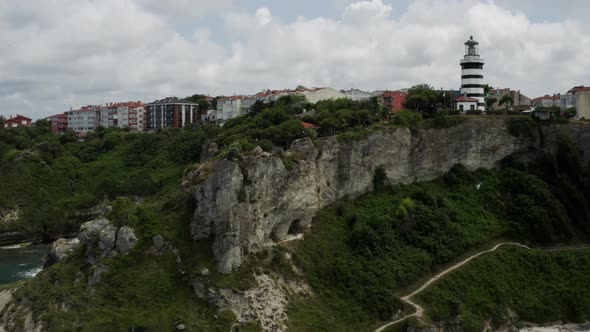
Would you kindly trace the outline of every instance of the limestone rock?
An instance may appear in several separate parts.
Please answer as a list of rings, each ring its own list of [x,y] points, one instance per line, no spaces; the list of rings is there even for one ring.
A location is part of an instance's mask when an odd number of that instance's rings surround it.
[[[66,239],[60,238],[53,243],[52,247],[44,259],[43,268],[46,268],[64,259],[73,251],[75,247],[77,247],[80,242],[78,238]]]
[[[90,285],[94,285],[100,282],[103,274],[110,272],[110,267],[107,266],[100,263],[92,267],[92,272],[88,279],[89,286]]]
[[[355,198],[373,189],[373,180],[377,169],[383,170],[389,183],[396,184],[431,180],[447,172],[455,165],[461,164],[470,170],[494,168],[497,162],[510,155],[533,149],[550,149],[555,146],[555,137],[562,133],[568,134],[585,149],[586,163],[590,158],[590,132],[587,125],[573,123],[568,127],[551,126],[543,129],[546,134],[543,147],[538,139],[516,137],[508,133],[505,117],[468,117],[462,123],[450,128],[409,131],[409,129],[390,127],[351,142],[340,141],[335,137],[327,137],[314,142],[307,138],[294,142],[289,150],[282,156],[275,155],[265,156],[256,153],[246,154],[240,161],[212,160],[207,161],[208,172],[198,171],[187,175],[185,190],[191,194],[195,208],[190,227],[191,235],[194,240],[213,237],[213,252],[217,261],[217,270],[228,273],[240,266],[245,255],[273,245],[277,242],[300,238],[300,233],[307,229],[317,211],[343,197]]]
[[[86,244],[98,238],[98,235],[102,229],[104,229],[110,222],[106,219],[102,218],[94,220],[84,223],[80,228],[79,239],[82,244]]]
[[[115,244],[117,232],[117,229],[113,226],[109,224],[104,227],[99,233],[98,248],[103,251],[107,252],[111,251],[115,248]]]
[[[86,255],[85,253],[86,262],[90,264],[95,264],[101,259],[106,257],[111,258],[120,255],[127,255],[131,249],[135,246],[138,240],[132,229],[127,226],[123,226],[118,228],[114,226],[106,219],[101,219],[93,220],[85,223],[81,226],[79,235],[80,243],[86,246]]]
[[[128,254],[130,250],[134,247],[138,240],[134,233],[132,229],[126,226],[120,227],[117,233],[116,244],[116,250],[118,254],[124,255]]]

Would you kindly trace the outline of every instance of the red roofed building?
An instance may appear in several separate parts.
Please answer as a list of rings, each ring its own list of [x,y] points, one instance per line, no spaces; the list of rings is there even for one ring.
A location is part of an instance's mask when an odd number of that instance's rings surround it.
[[[559,94],[557,95],[547,95],[540,97],[535,98],[531,100],[531,106],[535,108],[540,107],[544,107],[548,108],[553,107],[559,107],[560,105],[560,96]]]
[[[473,111],[478,110],[478,99],[472,97],[468,97],[465,95],[459,97],[454,100],[456,107],[455,109],[460,111],[463,113],[469,110]]]
[[[100,123],[104,128],[109,127],[128,128],[132,132],[144,132],[146,125],[146,112],[144,102],[137,101],[139,102],[129,102],[109,103],[105,106],[101,107],[100,116]]]
[[[6,128],[27,127],[31,127],[32,123],[32,119],[29,118],[18,114],[14,117],[10,116],[10,118],[5,120],[4,127]]]
[[[403,104],[406,100],[407,94],[406,92],[398,91],[385,91],[382,95],[377,96],[377,100],[378,104],[385,107],[390,113],[394,113],[399,111],[403,109]]]
[[[300,122],[305,129],[319,129],[320,127],[320,126],[310,123],[301,121]]]
[[[63,113],[61,114],[54,115],[46,118],[50,123],[52,132],[57,133],[62,133],[66,131],[67,131],[68,122],[68,118],[67,114]]]

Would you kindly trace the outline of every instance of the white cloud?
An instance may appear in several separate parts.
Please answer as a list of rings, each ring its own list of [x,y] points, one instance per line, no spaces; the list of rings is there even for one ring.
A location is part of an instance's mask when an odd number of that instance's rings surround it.
[[[299,17],[289,22],[270,13],[272,8],[263,7],[251,12],[228,10],[230,2],[222,0],[218,6],[206,1],[174,1],[164,11],[155,0],[108,0],[94,1],[60,0],[37,2],[0,0],[0,43],[5,46],[0,61],[0,114],[22,113],[39,117],[87,104],[139,99],[149,101],[169,95],[185,96],[196,92],[216,94],[251,93],[264,88],[294,87],[300,84],[311,86],[332,86],[337,88],[396,89],[426,82],[436,87],[458,88],[460,81],[459,59],[463,56],[463,43],[471,34],[480,41],[481,53],[486,62],[485,79],[489,84],[521,90],[531,97],[547,93],[564,92],[573,85],[590,83],[590,38],[576,21],[550,22],[532,22],[523,12],[515,12],[489,1],[463,0],[446,1],[416,0],[397,18],[392,18],[392,7],[381,0],[360,1],[342,6],[341,19]],[[178,31],[173,15],[184,12],[183,17],[194,17],[193,12],[199,5],[201,11],[208,12],[210,22],[206,25],[192,24],[189,31]]]
[[[387,18],[390,14],[392,10],[392,6],[386,4],[381,0],[372,0],[368,1],[361,1],[349,4],[345,9],[343,16],[345,20],[349,20],[353,22],[361,23],[366,22],[370,20],[381,19]]]
[[[156,14],[172,17],[179,17],[202,18],[207,16],[220,10],[225,10],[232,7],[232,0],[214,0],[216,1],[207,0],[136,0],[142,6]]]

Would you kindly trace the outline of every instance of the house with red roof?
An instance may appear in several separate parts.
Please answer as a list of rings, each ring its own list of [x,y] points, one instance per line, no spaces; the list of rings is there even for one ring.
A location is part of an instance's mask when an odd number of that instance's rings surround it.
[[[459,112],[463,113],[469,110],[474,111],[474,110],[478,110],[478,99],[470,97],[464,95],[459,97],[454,100],[456,107],[455,109],[461,111]]]
[[[32,123],[32,119],[18,114],[15,116],[10,116],[9,119],[6,119],[4,125],[5,128],[29,127],[31,127]]]
[[[403,104],[405,101],[407,96],[407,92],[401,91],[385,91],[377,96],[377,101],[379,105],[385,107],[390,113],[394,113],[399,111],[403,109]]]
[[[321,127],[315,124],[310,123],[302,121],[300,121],[301,125],[306,129],[316,129],[316,130],[320,128]]]
[[[57,133],[62,133],[66,131],[67,131],[68,123],[68,117],[66,113],[62,113],[62,114],[53,115],[46,118],[50,123],[52,132]]]

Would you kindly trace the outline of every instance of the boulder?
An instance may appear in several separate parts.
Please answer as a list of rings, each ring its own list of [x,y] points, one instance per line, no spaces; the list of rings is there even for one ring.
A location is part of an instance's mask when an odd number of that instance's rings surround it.
[[[109,225],[109,221],[104,218],[94,220],[84,223],[80,228],[79,239],[82,244],[86,244],[98,238],[98,235],[102,229]]]
[[[78,238],[68,239],[60,238],[53,243],[52,247],[44,259],[43,268],[46,268],[64,259],[77,247],[80,242]]]
[[[129,226],[116,227],[110,223],[107,219],[101,219],[93,220],[85,223],[81,226],[79,235],[80,243],[86,246],[86,262],[94,265],[101,259],[106,257],[111,258],[120,255],[127,255],[136,244],[138,240],[133,230]]]
[[[126,226],[124,226],[118,229],[116,240],[116,250],[118,254],[123,255],[127,255],[132,248],[134,247],[138,240],[134,233],[132,229]]]

